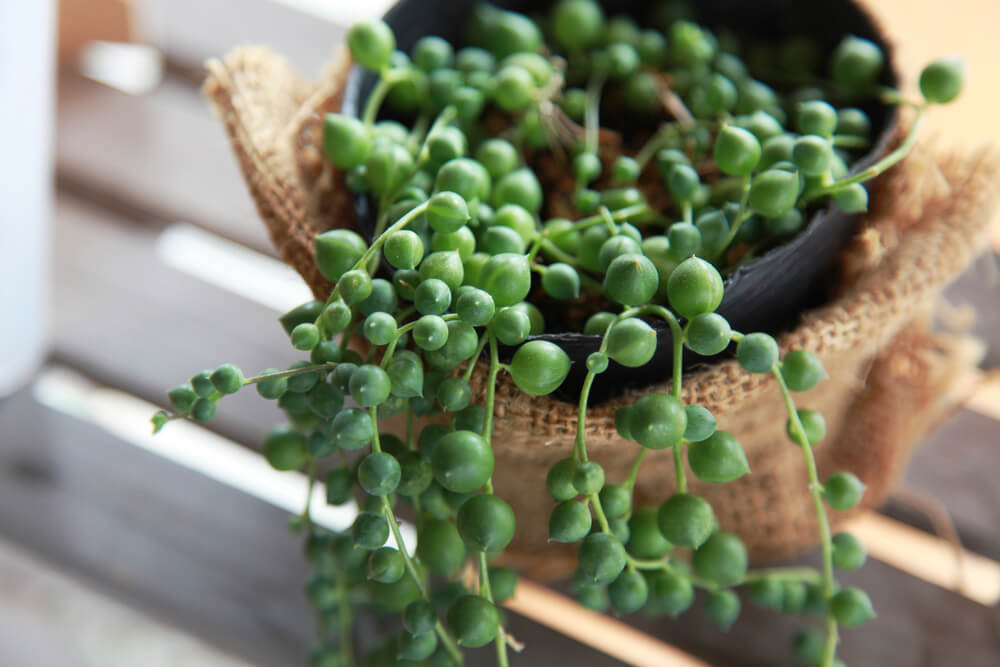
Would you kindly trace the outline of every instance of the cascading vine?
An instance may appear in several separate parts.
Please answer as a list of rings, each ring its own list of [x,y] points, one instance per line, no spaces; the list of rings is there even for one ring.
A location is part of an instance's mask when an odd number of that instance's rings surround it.
[[[826,422],[818,411],[797,408],[791,392],[809,391],[827,376],[819,358],[804,350],[783,353],[768,333],[734,331],[718,309],[726,274],[796,235],[814,211],[831,204],[850,214],[868,209],[866,182],[894,165],[911,149],[926,108],[955,98],[963,82],[960,62],[944,58],[922,70],[919,102],[877,84],[885,59],[875,43],[847,35],[829,57],[829,78],[823,78],[818,47],[796,37],[780,47],[775,62],[788,66],[773,88],[757,77],[736,36],[698,26],[683,3],[666,2],[649,28],[623,15],[608,19],[593,0],[560,0],[540,25],[523,15],[482,5],[473,12],[464,49],[429,35],[402,54],[388,25],[378,20],[353,26],[346,38],[354,61],[380,77],[359,118],[332,113],[326,117],[323,150],[354,192],[369,195],[378,210],[370,242],[350,229],[333,229],[315,238],[317,268],[334,286],[327,298],[303,304],[279,318],[294,347],[309,358],[247,378],[231,363],[200,373],[168,393],[172,410],[153,417],[157,432],[172,418],[212,421],[220,398],[250,385],[285,411],[289,422],[266,435],[263,453],[276,470],[307,472],[310,490],[321,479],[330,504],[358,503],[359,513],[350,530],[338,534],[314,524],[309,505],[291,522],[314,569],[306,594],[316,610],[320,637],[312,661],[320,667],[354,664],[353,623],[360,608],[398,616],[397,632],[371,654],[369,664],[462,664],[462,648],[494,644],[499,665],[507,666],[509,644],[498,605],[515,593],[516,575],[491,563],[513,540],[516,520],[509,503],[493,493],[495,393],[500,373],[531,396],[547,396],[564,385],[572,360],[559,345],[534,337],[547,331],[540,303],[570,305],[559,322],[594,337],[580,393],[573,453],[549,469],[545,485],[556,503],[548,522],[551,541],[579,544],[575,592],[588,607],[677,615],[689,609],[697,587],[707,591],[705,612],[724,629],[740,615],[739,586],[764,608],[815,615],[818,629],[795,640],[799,658],[824,667],[835,664],[839,629],[857,626],[875,615],[865,592],[838,584],[834,571],[855,569],[865,562],[864,548],[847,533],[831,534],[825,507],[845,511],[860,502],[865,485],[848,471],[819,479],[812,447],[825,438]],[[732,353],[748,373],[770,374],[787,408],[787,438],[799,448],[819,531],[823,567],[750,570],[744,543],[717,523],[711,503],[688,490],[687,469],[700,481],[724,485],[752,472],[736,434],[720,430],[707,407],[682,401],[684,350],[706,357]],[[638,369],[651,363],[661,334],[672,340],[672,391],[648,393],[615,413],[617,434],[639,446],[627,479],[611,481],[587,453],[586,426],[591,391],[612,364]],[[851,174],[848,165],[871,143],[871,122],[858,105],[874,101],[910,107],[916,115],[906,139],[870,167]],[[672,450],[676,491],[657,506],[637,506],[633,493],[648,451]],[[634,122],[634,131],[616,133],[600,124],[609,115]],[[416,523],[417,544],[404,543],[401,514]],[[470,382],[478,368],[486,392],[478,404]],[[505,364],[501,346],[516,348]]]

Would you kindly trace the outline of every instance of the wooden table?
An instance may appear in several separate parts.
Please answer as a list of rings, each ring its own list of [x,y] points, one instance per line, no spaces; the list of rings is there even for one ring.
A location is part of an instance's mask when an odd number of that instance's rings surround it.
[[[176,19],[159,38],[169,62],[165,79],[146,95],[127,95],[70,72],[60,78],[55,219],[52,360],[40,380],[0,405],[0,665],[180,664],[161,657],[186,654],[183,664],[288,666],[302,663],[312,635],[311,617],[301,591],[307,574],[296,542],[286,532],[287,511],[131,444],[127,434],[83,408],[99,387],[161,405],[165,388],[223,360],[254,370],[292,358],[273,309],[206,281],[164,260],[164,240],[197,230],[268,255],[272,254],[218,123],[212,119],[191,74],[203,58],[245,41],[266,41],[289,53],[298,67],[315,74],[343,30],[268,0],[247,0],[238,17],[226,14],[223,0],[166,2],[174,18],[198,14],[200,31]],[[877,561],[843,578],[871,592],[880,620],[843,635],[843,656],[850,665],[994,665],[1000,663],[1000,612]],[[950,511],[963,544],[983,556],[1000,560],[999,415],[966,410],[929,439],[915,455],[905,484],[939,501]],[[726,635],[707,625],[696,608],[677,621],[626,619],[657,637],[717,665],[770,665],[790,662],[787,642],[802,622],[747,606],[738,624]],[[1000,280],[996,255],[990,253],[948,292],[953,301],[979,307],[977,331],[989,341],[987,365],[1000,366]],[[513,613],[509,630],[528,646],[520,665],[616,665],[622,663]],[[94,611],[132,620],[117,627],[120,634],[161,630],[192,652],[128,661],[122,636],[94,648],[81,618]],[[250,394],[226,400],[211,430],[252,448],[279,414]],[[925,517],[906,503],[890,500],[882,513],[923,530],[931,529]],[[81,602],[77,616],[57,614],[44,604],[55,592]],[[932,17],[919,2],[905,23],[909,41],[926,45],[917,16]],[[966,121],[979,111],[966,106],[951,114],[949,123],[960,122],[963,141],[977,136]],[[955,23],[973,21],[956,9],[975,3],[951,2]],[[900,0],[879,5],[888,15],[905,8]],[[984,59],[976,74],[999,76]],[[477,653],[478,664],[491,664],[492,651]],[[221,20],[217,34],[204,27]],[[935,34],[958,36],[952,27]]]

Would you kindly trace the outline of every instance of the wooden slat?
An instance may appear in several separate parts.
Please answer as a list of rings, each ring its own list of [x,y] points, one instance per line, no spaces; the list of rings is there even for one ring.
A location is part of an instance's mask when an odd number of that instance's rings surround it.
[[[54,353],[60,358],[111,385],[120,387],[158,404],[165,402],[165,391],[199,371],[229,360],[252,374],[266,367],[285,366],[301,356],[293,351],[276,319],[277,313],[170,268],[157,257],[155,246],[159,228],[136,225],[63,195],[56,204],[52,325]],[[277,409],[250,390],[222,400],[213,427],[247,444],[258,442],[264,430],[283,419]]]
[[[270,243],[250,198],[224,132],[194,88],[167,80],[148,95],[132,96],[68,73],[60,79],[56,155],[57,169],[60,185],[124,212],[137,220],[188,221],[263,251],[272,253]]]
[[[297,8],[294,2],[277,2],[273,0],[241,0],[237,5],[228,0],[144,0],[139,8],[140,25],[149,40],[165,51],[168,58],[193,68],[199,67],[206,59],[221,56],[233,48],[247,44],[267,44],[283,55],[306,76],[316,77],[330,57],[334,46],[342,39],[343,27]],[[351,14],[372,13],[361,4],[351,8],[348,2],[317,2],[321,10],[323,4],[333,5],[341,10],[336,14],[345,18],[344,23],[349,23]]]
[[[25,392],[0,404],[0,534],[125,602],[171,623],[257,665],[280,667],[303,663],[313,625],[301,594],[307,573],[296,542],[286,534],[286,513],[121,443],[98,428],[41,407]],[[6,660],[0,646],[0,664],[17,664]]]

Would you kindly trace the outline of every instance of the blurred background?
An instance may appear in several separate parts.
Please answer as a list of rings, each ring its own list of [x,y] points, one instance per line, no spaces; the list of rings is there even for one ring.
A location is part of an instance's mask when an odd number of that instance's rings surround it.
[[[302,665],[314,629],[303,594],[307,570],[285,525],[306,494],[304,480],[273,473],[254,451],[262,433],[280,418],[276,409],[246,392],[226,400],[210,430],[179,424],[151,439],[148,417],[165,402],[164,389],[227,360],[251,371],[294,360],[276,315],[310,297],[297,275],[277,260],[250,200],[222,129],[199,92],[204,61],[247,43],[268,44],[308,77],[317,77],[350,23],[382,14],[392,0],[0,0],[0,384],[0,664],[18,667]],[[918,450],[900,493],[861,529],[877,559],[847,579],[871,591],[880,620],[845,636],[843,653],[850,665],[994,665],[1000,663],[1000,529],[995,515],[1000,504],[1000,385],[994,377],[980,386],[965,409]],[[960,150],[999,140],[1000,70],[993,27],[1000,24],[1000,4],[994,0],[865,0],[895,42],[907,89],[914,91],[919,65],[943,54],[961,54],[968,63],[968,86],[959,101],[929,115],[926,141]],[[677,622],[640,623],[641,629],[713,665],[762,665],[786,661],[796,621],[750,608],[727,636],[707,627],[695,613]],[[1000,367],[1000,224],[994,222],[990,249],[948,293],[950,321],[968,324],[987,344],[985,371]],[[525,617],[512,614],[511,631],[530,647],[521,664],[622,665],[612,646],[598,650]],[[349,525],[350,517],[330,514],[329,525]]]

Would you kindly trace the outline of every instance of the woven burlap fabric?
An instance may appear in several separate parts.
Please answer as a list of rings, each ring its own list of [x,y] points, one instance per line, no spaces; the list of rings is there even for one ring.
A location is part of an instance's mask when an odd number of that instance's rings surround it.
[[[931,333],[928,322],[942,289],[969,264],[981,249],[995,201],[998,161],[993,151],[957,154],[923,148],[881,178],[872,191],[873,210],[844,259],[843,285],[828,305],[804,315],[798,327],[779,338],[782,349],[809,349],[823,360],[831,378],[795,399],[800,407],[822,410],[828,422],[828,435],[815,449],[821,478],[841,468],[855,472],[868,486],[864,507],[881,503],[899,476],[916,441],[955,409],[962,385],[978,359],[978,348],[962,338]],[[349,61],[341,51],[317,87],[305,84],[280,57],[262,48],[245,48],[210,64],[205,90],[225,125],[259,211],[281,256],[303,276],[318,298],[326,298],[331,287],[314,269],[312,238],[329,227],[354,227],[354,210],[340,175],[321,158],[322,114],[338,110]],[[719,486],[700,483],[689,475],[692,490],[712,501],[722,526],[741,535],[755,560],[788,556],[816,545],[817,535],[802,453],[785,436],[785,408],[771,377],[748,374],[731,360],[686,374],[683,400],[708,406],[723,427],[737,435],[746,450],[752,473],[736,482]],[[572,563],[572,550],[547,544],[547,517],[552,504],[543,484],[547,467],[571,452],[576,422],[575,406],[549,399],[525,396],[502,374],[497,386],[494,444],[496,492],[510,502],[518,517],[518,532],[506,558],[538,577],[566,575]],[[629,394],[588,411],[587,440],[591,457],[604,465],[611,481],[625,478],[638,447],[616,436],[613,411],[647,391],[669,391],[666,384]],[[657,502],[673,492],[674,474],[669,450],[648,455],[636,487],[640,502]],[[481,398],[485,373],[481,366],[474,375],[473,388]],[[831,511],[835,526],[848,515]]]

